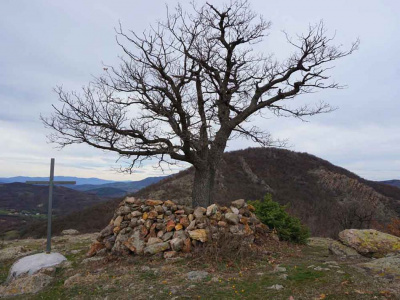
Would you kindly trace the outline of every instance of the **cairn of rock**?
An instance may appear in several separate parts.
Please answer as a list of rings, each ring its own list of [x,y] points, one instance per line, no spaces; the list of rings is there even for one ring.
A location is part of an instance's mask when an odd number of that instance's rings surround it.
[[[186,206],[178,205],[171,201],[149,200],[137,199],[129,196],[121,202],[108,226],[101,231],[99,236],[88,252],[88,256],[93,256],[100,252],[105,252],[109,251],[114,254],[152,255],[163,251],[165,258],[173,257],[180,253],[190,253],[193,248],[201,245],[224,234],[239,236],[241,241],[249,244],[253,243],[256,232],[265,232],[268,228],[258,220],[254,213],[254,207],[248,204],[242,199],[231,202],[230,207],[213,204],[206,208],[202,207],[192,208]]]

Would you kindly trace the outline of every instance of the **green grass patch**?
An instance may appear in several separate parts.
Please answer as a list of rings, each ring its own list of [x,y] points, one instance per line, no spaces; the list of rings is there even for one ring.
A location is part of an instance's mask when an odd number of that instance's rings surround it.
[[[292,269],[295,271],[290,272],[290,274],[287,279],[291,281],[301,282],[310,281],[314,281],[319,278],[324,277],[325,273],[321,271],[316,271],[310,268],[307,268],[302,266]]]

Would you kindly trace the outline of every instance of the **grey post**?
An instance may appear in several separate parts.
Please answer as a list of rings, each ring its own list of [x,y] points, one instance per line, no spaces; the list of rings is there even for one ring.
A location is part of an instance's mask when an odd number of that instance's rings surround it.
[[[54,184],[76,184],[76,182],[74,181],[54,181],[54,175],[55,159],[51,158],[50,172],[50,176],[49,181],[26,181],[27,184],[37,184],[44,185],[48,184],[49,186],[49,190],[48,211],[48,215],[47,234],[47,238],[46,253],[50,253],[51,251],[51,243],[52,221],[52,210],[53,192],[53,188]]]
[[[47,234],[47,238],[46,253],[50,253],[51,251],[51,235],[52,215],[52,197],[53,193],[54,175],[54,171],[55,159],[51,158],[50,174],[49,191],[48,211],[48,215]]]

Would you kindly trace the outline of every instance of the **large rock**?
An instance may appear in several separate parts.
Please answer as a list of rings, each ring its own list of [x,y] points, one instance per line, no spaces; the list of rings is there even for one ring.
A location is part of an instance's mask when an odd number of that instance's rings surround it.
[[[52,277],[47,275],[43,273],[38,273],[33,275],[26,275],[22,277],[16,279],[3,286],[0,286],[0,297],[6,297],[19,295],[33,293],[37,293],[45,287],[50,284],[53,279]]]
[[[67,260],[65,257],[59,253],[49,253],[51,254],[43,253],[37,253],[39,254],[30,255],[22,258],[13,264],[10,270],[9,275],[7,281],[10,281],[24,274],[32,275],[36,273],[42,269],[47,268],[58,265]]]
[[[343,231],[339,233],[339,238],[344,244],[349,246],[355,249],[359,253],[366,256],[373,257],[382,257],[389,253],[400,253],[400,239],[398,237],[371,229],[360,230],[358,229],[349,229]]]
[[[390,256],[378,259],[372,260],[370,262],[359,264],[360,267],[366,270],[374,275],[378,275],[380,277],[384,277],[390,279],[400,279],[400,254],[395,256]]]
[[[333,240],[329,242],[328,248],[329,252],[333,254],[342,258],[347,258],[354,259],[361,258],[361,256],[357,251],[350,247],[345,245],[338,241]]]
[[[140,230],[135,230],[132,234],[123,244],[131,251],[137,254],[142,254],[144,249],[145,243],[141,235]]]

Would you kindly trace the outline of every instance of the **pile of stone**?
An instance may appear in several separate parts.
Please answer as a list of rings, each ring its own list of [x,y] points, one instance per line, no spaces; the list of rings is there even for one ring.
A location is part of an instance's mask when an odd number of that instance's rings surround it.
[[[108,226],[101,231],[99,236],[88,252],[88,257],[101,253],[111,252],[117,254],[151,255],[163,252],[165,258],[171,258],[180,253],[190,253],[193,248],[216,239],[225,234],[239,237],[242,243],[253,244],[256,232],[264,233],[269,229],[258,220],[254,213],[254,207],[248,204],[242,199],[231,202],[230,207],[213,204],[206,208],[202,207],[192,208],[176,204],[172,201],[150,200],[137,199],[130,196],[121,202]]]

